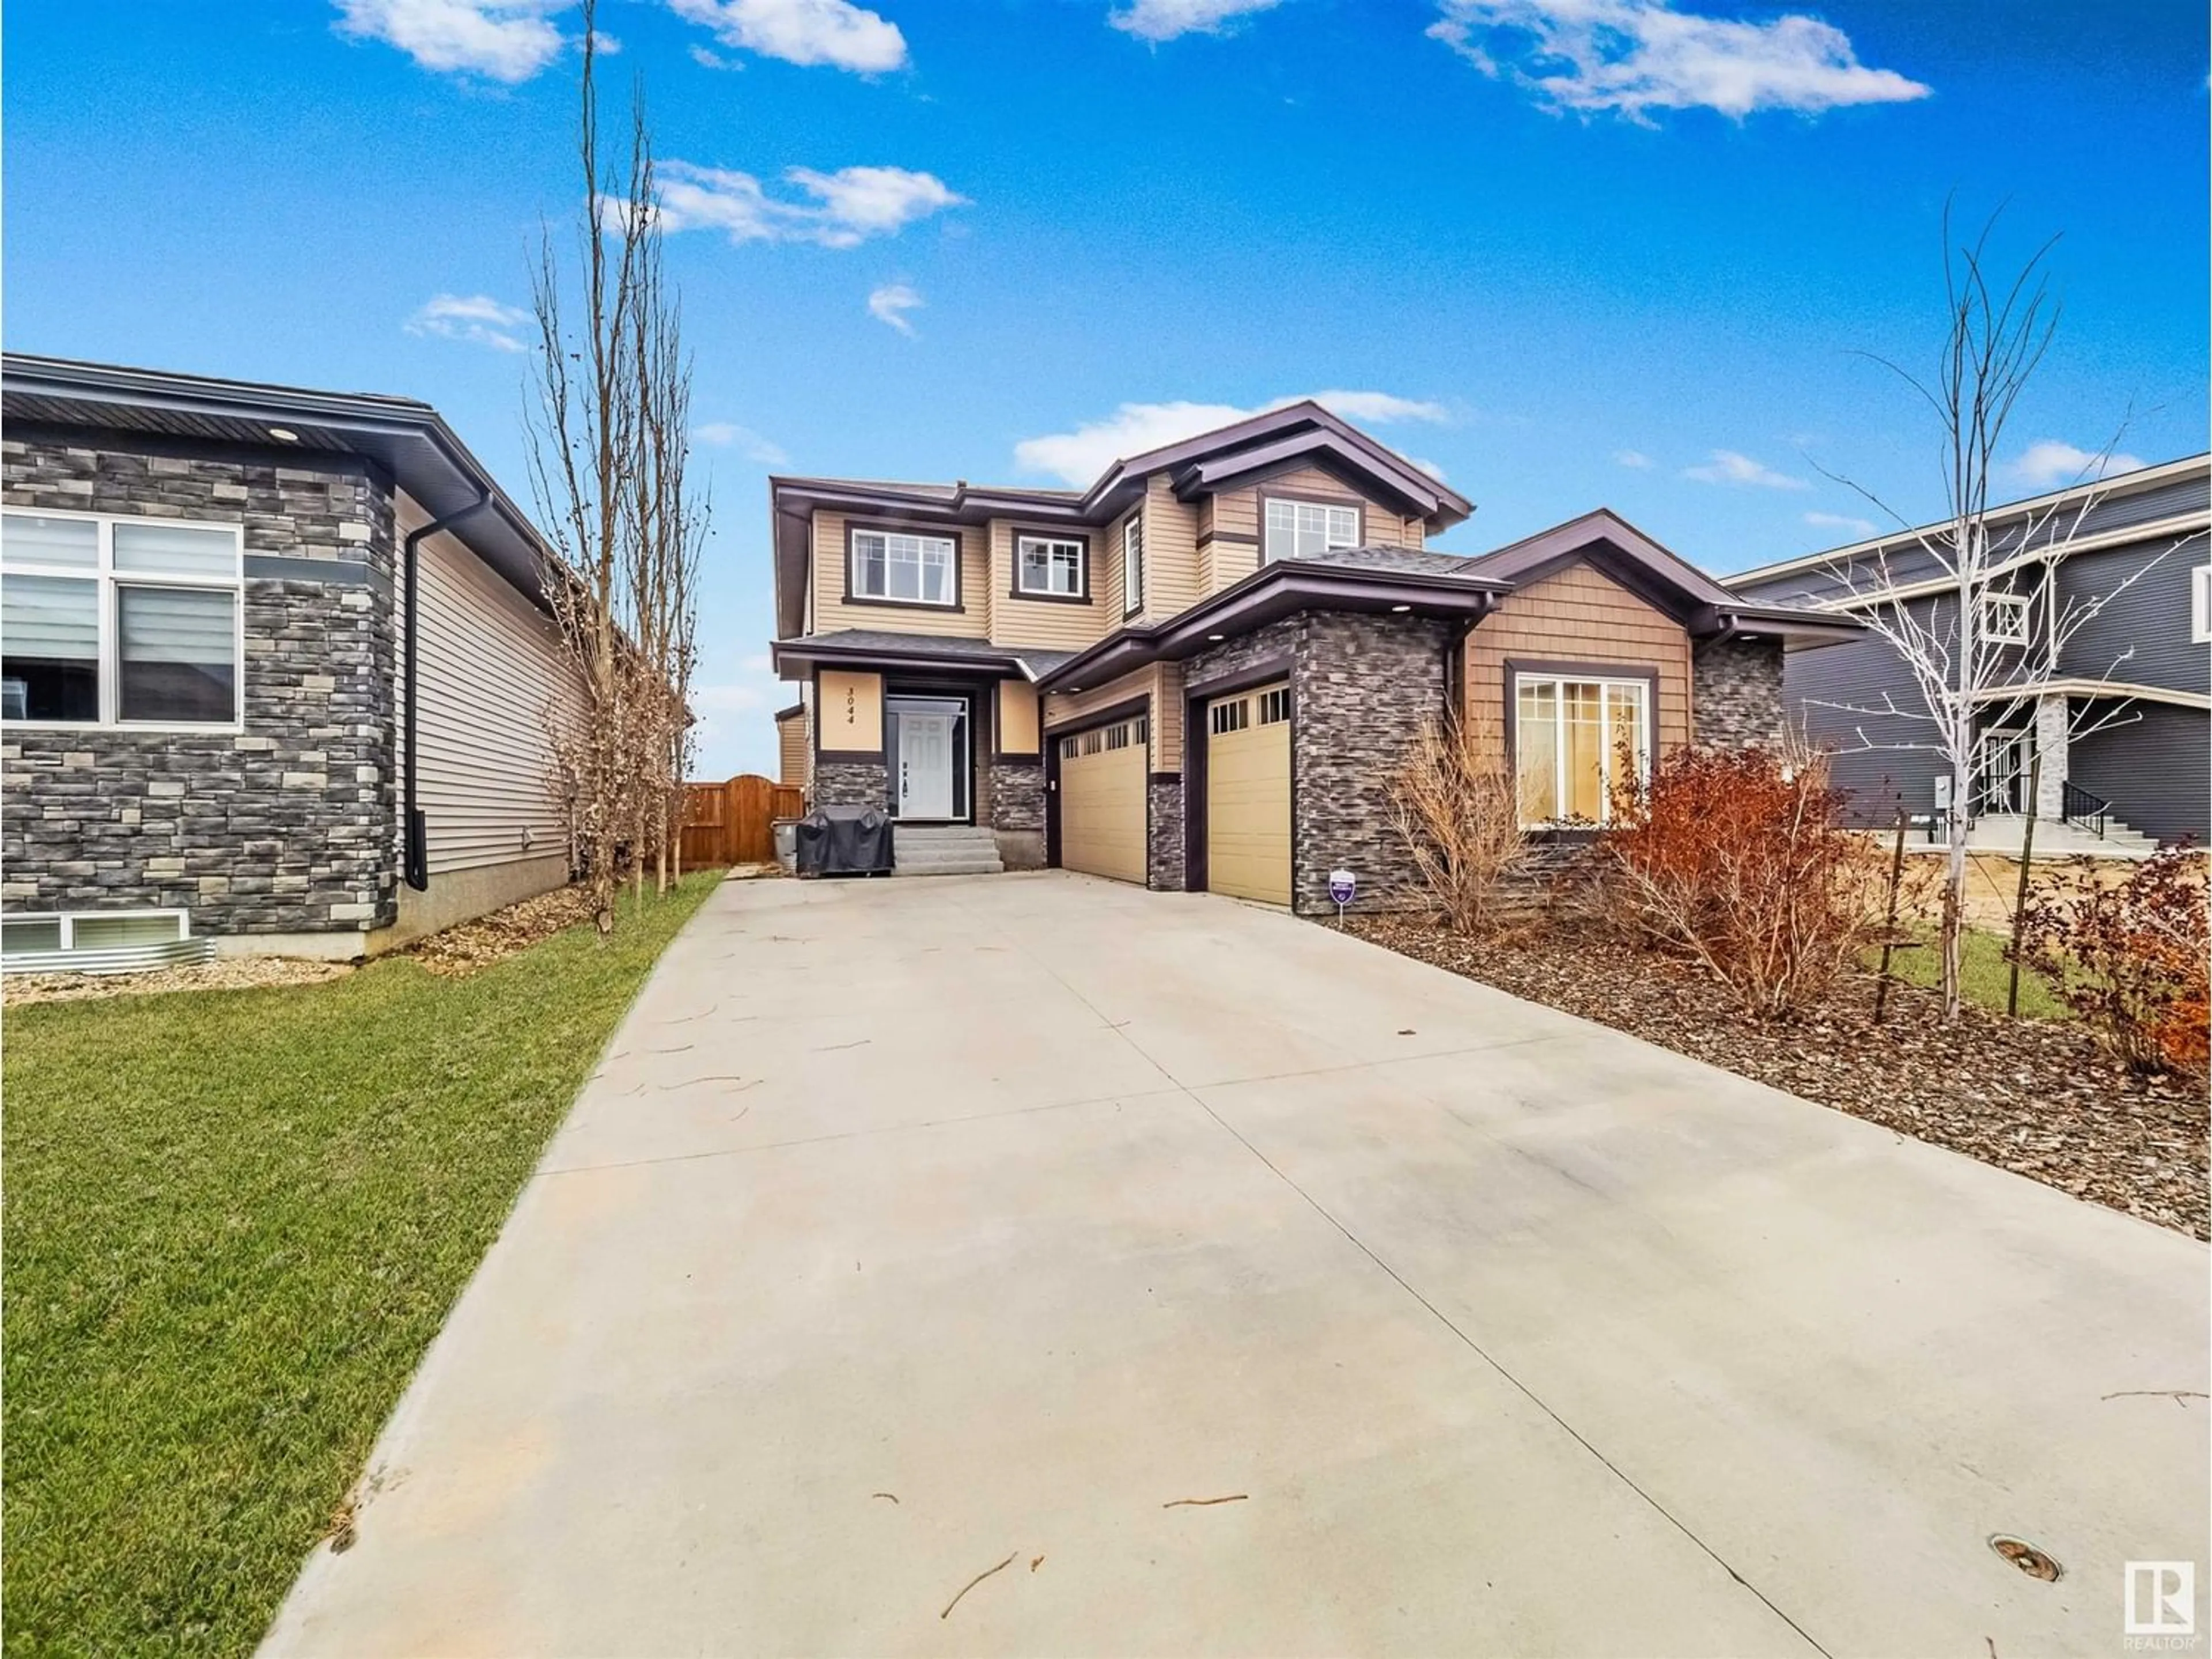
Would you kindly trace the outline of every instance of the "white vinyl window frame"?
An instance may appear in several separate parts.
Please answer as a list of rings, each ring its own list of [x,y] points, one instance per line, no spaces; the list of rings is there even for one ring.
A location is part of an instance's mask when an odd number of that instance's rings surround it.
[[[1079,600],[1088,593],[1087,543],[1082,538],[1022,532],[1016,535],[1014,551],[1014,591],[1021,596]],[[1036,586],[1029,581],[1030,555],[1041,550],[1047,586]],[[1051,585],[1064,570],[1069,585],[1064,587]]]
[[[15,575],[96,583],[98,702],[98,718],[89,720],[0,719],[0,730],[109,731],[239,733],[244,730],[245,633],[243,523],[136,514],[106,514],[73,510],[26,506],[8,507],[0,516],[0,583]],[[125,720],[121,718],[119,590],[186,590],[226,592],[232,597],[232,718],[219,721]],[[113,556],[116,528],[139,526],[226,533],[231,540],[230,568],[223,575],[150,570],[117,570]],[[97,563],[92,568],[43,562],[9,553],[4,520],[19,518],[90,522],[97,526]]]
[[[1144,589],[1145,570],[1142,514],[1133,514],[1123,525],[1121,555],[1124,602],[1123,616],[1134,615],[1144,608]]]
[[[1528,757],[1522,730],[1522,691],[1524,687],[1549,687],[1553,693],[1552,770],[1553,802],[1565,803],[1569,798],[1569,722],[1565,717],[1566,688],[1594,686],[1600,691],[1600,732],[1610,733],[1615,697],[1632,691],[1639,711],[1634,763],[1638,787],[1648,784],[1651,772],[1655,714],[1653,682],[1641,678],[1610,678],[1586,673],[1517,671],[1513,675],[1512,710],[1515,750],[1515,788]],[[1598,828],[1611,821],[1613,796],[1619,782],[1615,774],[1616,758],[1610,743],[1601,743]],[[1567,817],[1536,818],[1522,815],[1523,830],[1548,830],[1583,825],[1586,821]]]
[[[67,951],[79,949],[74,934],[76,926],[84,922],[101,923],[118,921],[173,921],[177,941],[192,938],[189,911],[177,908],[135,908],[127,910],[100,911],[9,913],[4,919],[5,927],[17,929],[29,925],[52,924],[57,927],[58,950]],[[87,949],[111,948],[94,945]]]
[[[2029,596],[2008,592],[1985,592],[1978,596],[1978,630],[1984,641],[1994,645],[2024,646],[2030,642],[2032,600]]]
[[[2212,564],[2194,568],[2191,572],[2191,639],[2196,644],[2212,644]]]
[[[1318,501],[1290,496],[1262,496],[1262,562],[1310,556],[1329,550],[1358,545],[1360,540],[1362,508],[1355,504]]]
[[[955,537],[888,526],[852,526],[848,552],[847,599],[877,605],[906,605],[952,611],[959,608],[959,542]],[[864,544],[878,547],[876,563],[884,580],[881,588],[872,590],[864,584]],[[914,596],[892,592],[894,565],[912,564],[915,573]],[[927,597],[931,571],[938,572],[939,598]]]

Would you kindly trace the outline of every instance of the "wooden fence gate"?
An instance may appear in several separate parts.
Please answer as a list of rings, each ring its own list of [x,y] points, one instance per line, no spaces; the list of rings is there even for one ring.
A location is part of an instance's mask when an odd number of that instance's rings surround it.
[[[684,867],[769,862],[774,857],[772,823],[778,818],[802,816],[805,799],[800,787],[778,784],[759,775],[740,775],[724,782],[686,784],[686,815],[680,843]]]

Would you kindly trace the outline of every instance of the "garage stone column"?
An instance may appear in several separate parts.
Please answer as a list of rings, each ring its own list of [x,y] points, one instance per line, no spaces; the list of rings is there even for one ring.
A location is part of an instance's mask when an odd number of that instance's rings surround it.
[[[1149,782],[1150,840],[1148,852],[1148,886],[1156,891],[1183,891],[1186,886],[1185,842],[1185,796],[1182,773],[1153,773]]]
[[[2070,728],[2069,699],[2064,694],[2051,694],[2038,698],[2034,713],[2034,752],[2040,757],[2041,766],[2033,811],[2038,819],[2057,821],[2063,817],[2063,791],[2068,777]]]

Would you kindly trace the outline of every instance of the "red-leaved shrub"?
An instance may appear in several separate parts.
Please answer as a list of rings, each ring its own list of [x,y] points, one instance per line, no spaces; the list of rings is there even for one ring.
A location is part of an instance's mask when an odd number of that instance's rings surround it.
[[[2130,1069],[2141,1074],[2174,1072],[2203,1079],[2207,1074],[2208,1050],[2208,957],[2212,957],[2205,860],[2199,852],[2170,848],[2133,866],[2124,881],[2105,880],[2095,860],[2075,860],[2023,911],[2017,945],[2022,961],[2045,975],[2058,997],[2094,1027]]]
[[[1603,915],[1644,943],[1687,956],[1728,988],[1744,1011],[1761,1019],[1792,1017],[1818,1002],[1879,932],[1880,882],[1861,842],[1838,823],[1841,793],[1828,787],[1821,760],[1753,747],[1737,750],[1680,749],[1659,761],[1647,786],[1614,804],[1615,825],[1598,837],[1596,898]]]

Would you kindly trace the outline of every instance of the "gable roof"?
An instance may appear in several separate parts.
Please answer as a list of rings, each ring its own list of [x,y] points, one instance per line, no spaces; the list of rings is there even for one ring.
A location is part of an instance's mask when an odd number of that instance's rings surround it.
[[[1856,623],[1790,606],[1762,605],[1745,599],[1609,509],[1602,507],[1466,562],[1466,573],[1523,589],[1574,563],[1587,563],[1701,637],[1765,631],[1800,644],[1826,642],[1859,630]]]
[[[872,514],[949,526],[980,526],[994,518],[1019,519],[1044,525],[1097,526],[1110,522],[1141,496],[1147,478],[1165,471],[1175,493],[1184,501],[1301,465],[1316,465],[1367,489],[1437,532],[1464,520],[1474,509],[1468,499],[1312,400],[1303,400],[1112,463],[1082,491],[959,483],[947,485],[777,475],[769,477],[778,633],[787,637],[801,631],[808,575],[808,522],[817,507]]]

